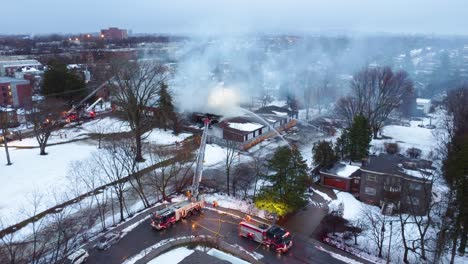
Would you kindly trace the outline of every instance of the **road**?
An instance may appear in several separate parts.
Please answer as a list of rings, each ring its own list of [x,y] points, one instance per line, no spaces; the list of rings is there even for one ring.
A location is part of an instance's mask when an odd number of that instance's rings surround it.
[[[238,236],[238,227],[239,219],[227,214],[221,214],[215,210],[204,209],[202,214],[190,217],[179,222],[167,230],[158,231],[150,229],[149,220],[143,222],[121,239],[118,243],[113,245],[105,251],[100,251],[96,249],[89,249],[90,256],[87,263],[91,264],[96,263],[121,263],[144,249],[153,245],[163,240],[170,238],[194,235],[203,235],[218,236],[225,241],[233,245],[237,244],[250,252],[254,251],[264,256],[260,261],[267,263],[321,263],[325,264],[342,263],[346,263],[330,256],[328,253],[318,249],[315,243],[310,239],[297,234],[293,233],[293,247],[287,254],[280,255],[253,241],[242,238]],[[239,216],[242,214],[236,211]]]

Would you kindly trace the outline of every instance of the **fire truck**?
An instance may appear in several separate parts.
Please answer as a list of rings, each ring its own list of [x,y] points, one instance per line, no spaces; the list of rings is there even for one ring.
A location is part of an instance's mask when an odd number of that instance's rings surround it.
[[[175,204],[156,212],[151,215],[151,225],[154,229],[159,230],[165,229],[169,227],[179,220],[191,215],[199,213],[204,206],[204,200],[198,201],[191,201],[187,200]]]
[[[239,236],[244,237],[265,245],[270,248],[274,248],[277,252],[282,253],[287,252],[291,248],[293,244],[291,234],[284,229],[278,226],[271,226],[263,223],[243,221],[239,223]]]

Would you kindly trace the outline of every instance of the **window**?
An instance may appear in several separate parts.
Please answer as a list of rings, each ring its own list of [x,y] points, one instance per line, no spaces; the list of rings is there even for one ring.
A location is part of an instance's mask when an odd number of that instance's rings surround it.
[[[375,195],[376,193],[376,189],[374,188],[369,187],[365,187],[365,194],[370,195]]]
[[[407,204],[413,205],[415,206],[419,205],[419,198],[412,196],[407,196],[406,199]]]
[[[376,182],[377,180],[375,175],[369,175],[371,174],[367,175],[367,179],[368,181],[372,181]]]
[[[422,189],[422,185],[419,183],[410,182],[409,185],[409,189],[412,190],[420,190]]]
[[[359,184],[359,179],[354,179],[354,183],[356,184]]]

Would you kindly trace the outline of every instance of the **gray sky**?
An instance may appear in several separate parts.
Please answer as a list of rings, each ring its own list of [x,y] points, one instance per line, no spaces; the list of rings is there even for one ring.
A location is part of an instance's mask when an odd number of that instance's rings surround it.
[[[186,33],[205,34],[266,32],[271,33],[323,32],[329,31],[338,32],[365,32],[460,34],[468,34],[468,20],[465,16],[468,12],[468,0],[285,0],[281,1],[269,0],[102,0],[17,0],[9,1],[3,0],[0,6],[1,11],[0,22],[0,34],[31,33],[62,33],[95,32],[104,27],[115,26],[129,29],[139,33]]]

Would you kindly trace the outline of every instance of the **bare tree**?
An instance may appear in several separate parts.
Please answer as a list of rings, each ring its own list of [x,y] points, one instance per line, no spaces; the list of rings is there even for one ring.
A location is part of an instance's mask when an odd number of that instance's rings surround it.
[[[42,235],[45,226],[44,222],[44,218],[39,218],[28,225],[30,236],[26,242],[27,244],[25,253],[28,257],[27,263],[37,264],[41,263],[41,260],[46,252],[46,247],[47,241]],[[28,200],[28,204],[27,208],[23,208],[22,211],[26,218],[35,218],[40,212],[40,207],[42,203],[42,195],[37,192],[34,192],[29,195]]]
[[[3,263],[16,264],[25,262],[24,249],[24,244],[21,239],[17,238],[16,233],[17,232],[13,232],[0,237],[0,262]],[[6,229],[6,227],[1,218],[0,219],[0,230]]]
[[[38,142],[40,149],[40,155],[48,155],[45,151],[49,137],[53,131],[61,126],[62,113],[65,107],[64,103],[57,99],[49,98],[44,100],[36,102],[33,107],[29,116],[30,120],[33,124],[33,131],[36,138]]]
[[[237,196],[239,190],[242,197],[243,199],[247,198],[248,194],[248,193],[255,178],[253,177],[254,175],[253,164],[249,163],[242,163],[238,165],[237,165],[234,170],[232,182],[232,192],[234,196]]]
[[[102,120],[96,120],[92,126],[90,126],[90,132],[96,136],[98,141],[98,148],[101,149],[101,143],[107,131],[108,133],[109,129],[108,125],[102,122]]]
[[[11,158],[10,160],[10,155],[8,147],[8,137],[9,133],[8,129],[9,125],[9,115],[7,111],[2,111],[1,107],[0,109],[0,131],[2,135],[3,139],[3,143],[5,150],[7,162],[6,166],[7,165],[12,165]]]
[[[378,251],[378,257],[382,258],[382,254],[384,242],[385,238],[386,238],[385,233],[385,216],[382,215],[377,211],[369,207],[365,207],[362,218],[366,221],[371,234],[370,239],[374,242],[377,247]]]
[[[351,95],[341,99],[337,102],[336,113],[347,121],[350,126],[355,116],[362,113],[369,121],[373,131],[374,138],[377,138],[378,131],[382,128],[384,124],[391,112],[399,107],[405,97],[413,93],[413,84],[406,72],[402,71],[394,72],[388,67],[379,67],[375,68],[366,68],[354,75],[351,84]]]
[[[124,150],[117,144],[115,144],[110,146],[106,146],[100,150],[98,152],[94,157],[95,162],[98,164],[105,181],[109,183],[113,183],[111,188],[113,192],[116,196],[118,200],[119,204],[120,217],[120,221],[123,222],[125,218],[124,214],[125,204],[125,197],[124,195],[126,190],[127,182],[125,178],[128,174],[127,165],[122,163],[122,159],[118,156],[126,155]]]
[[[136,155],[135,160],[139,162],[144,161],[142,154],[142,136],[145,131],[150,125],[150,119],[145,114],[147,108],[156,106],[158,96],[158,92],[161,86],[168,78],[168,70],[161,64],[153,62],[130,62],[129,61],[112,61],[110,73],[114,76],[109,81],[111,92],[119,108],[123,110],[133,132],[136,146]]]
[[[398,218],[400,226],[400,232],[402,240],[403,246],[403,261],[408,264],[408,254],[411,249],[410,244],[411,241],[409,240],[408,235],[406,232],[406,228],[409,224],[410,219],[410,215],[409,214],[405,214],[402,211],[398,212]]]
[[[224,144],[225,162],[225,170],[227,182],[227,194],[230,195],[230,191],[231,179],[230,180],[232,166],[235,159],[235,155],[237,151],[236,145],[235,142],[229,140],[225,140]]]
[[[73,161],[70,166],[68,177],[74,189],[78,189],[81,193],[84,189],[87,192],[95,191],[99,187],[105,184],[99,174],[100,172],[95,161],[92,159],[88,159],[83,161]],[[106,225],[105,220],[106,214],[108,210],[108,199],[107,192],[103,191],[99,191],[94,194],[92,198],[96,203],[97,208],[102,230],[106,230]]]

